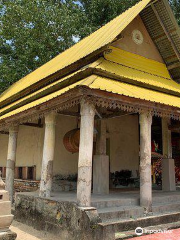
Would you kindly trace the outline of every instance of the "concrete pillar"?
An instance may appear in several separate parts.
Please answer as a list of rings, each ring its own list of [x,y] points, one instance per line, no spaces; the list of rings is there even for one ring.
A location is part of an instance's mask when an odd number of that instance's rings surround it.
[[[166,158],[170,158],[171,160],[172,156],[172,150],[171,135],[171,130],[169,130],[169,125],[171,124],[171,120],[166,118],[162,118],[162,134],[163,150],[163,156]]]
[[[14,126],[9,128],[9,134],[8,151],[7,158],[6,175],[6,189],[9,193],[10,201],[13,202],[14,188],[14,182],[15,168],[16,156],[17,144],[18,130],[18,126]]]
[[[80,135],[80,140],[79,153],[78,170],[78,174],[77,195],[77,202],[79,206],[84,207],[90,207],[91,202],[91,198],[92,166],[92,162],[93,142],[94,122],[95,110],[94,106],[90,103],[84,100],[82,100],[81,105],[81,114]]]
[[[172,159],[172,149],[171,134],[171,130],[169,130],[169,126],[171,123],[170,119],[164,118],[162,118],[162,135],[163,149],[163,153],[164,159],[162,159],[162,190],[165,191],[174,191],[176,190],[175,175],[175,168],[174,159]]]
[[[97,129],[98,131],[96,143],[96,155],[106,155],[106,127],[107,129],[106,124],[106,120],[104,119],[100,120],[97,123]]]
[[[148,113],[142,113],[139,118],[140,122],[140,205],[144,208],[146,212],[151,212],[152,210],[152,189],[151,170],[151,134],[152,116]]]
[[[54,151],[55,149],[55,132],[56,118],[56,114],[51,112],[45,116],[45,130],[44,143],[43,152],[42,167],[41,174],[40,193],[40,197],[50,197],[51,190],[52,186],[53,170]]]
[[[97,126],[98,131],[96,143],[96,154],[93,159],[93,193],[98,194],[109,194],[109,156],[106,155],[106,120],[102,119],[104,120],[98,121]]]

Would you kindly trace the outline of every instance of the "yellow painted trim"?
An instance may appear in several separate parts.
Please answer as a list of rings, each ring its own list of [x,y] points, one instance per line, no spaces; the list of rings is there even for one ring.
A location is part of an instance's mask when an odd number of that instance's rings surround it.
[[[155,75],[159,76],[164,78],[171,79],[169,73],[165,64],[158,62],[154,60],[149,59],[139,55],[131,53],[115,47],[111,46],[110,49],[113,52],[107,53],[105,53],[104,56],[106,60],[116,63],[132,68],[149,73]]]

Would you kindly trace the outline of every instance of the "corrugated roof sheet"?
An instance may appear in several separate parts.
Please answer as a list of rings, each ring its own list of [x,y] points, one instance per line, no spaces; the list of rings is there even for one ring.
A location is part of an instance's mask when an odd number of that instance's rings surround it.
[[[154,87],[158,87],[162,89],[170,90],[175,92],[176,93],[180,93],[180,85],[171,79],[171,78],[165,64],[160,63],[153,60],[148,59],[116,48],[112,48],[113,52],[109,54],[104,57],[110,61],[102,60],[102,61],[96,68],[96,69],[100,69],[110,73],[116,74],[117,76],[126,78],[131,79],[136,82],[139,83],[143,83],[147,84],[153,88]]]
[[[161,63],[142,57],[138,55],[134,54],[112,47],[112,52],[104,57],[110,60],[108,60],[101,58],[84,68],[64,78],[52,83],[45,87],[11,104],[1,109],[0,110],[0,115],[5,114],[19,107],[24,104],[34,101],[46,95],[50,94],[54,91],[60,90],[69,86],[76,82],[76,76],[79,76],[85,71],[89,68],[97,70],[101,70],[102,72],[95,71],[95,75],[96,74],[103,76],[105,75],[112,79],[116,75],[116,79],[123,82],[124,78],[129,79],[128,83],[131,84],[138,85],[142,87],[154,90],[159,90],[157,91],[167,93],[174,95],[180,95],[180,85],[171,79],[169,75],[165,65]],[[154,70],[150,71],[150,70],[152,65]],[[85,77],[83,74],[79,80]],[[113,74],[113,76],[108,76],[108,74]],[[144,67],[141,68],[142,63]]]
[[[69,90],[74,88],[78,86],[86,86],[90,88],[91,89],[96,89],[104,91],[110,92],[121,95],[135,98],[152,102],[159,103],[171,106],[180,108],[180,98],[175,96],[173,96],[163,93],[147,89],[129,84],[124,83],[103,77],[98,76],[94,75],[91,75],[91,76],[83,80],[77,82],[67,87],[62,89],[55,92],[30,103],[27,104],[4,115],[0,117],[0,121],[4,119],[25,111],[55,98],[63,94]]]
[[[172,44],[169,40],[164,31],[161,25],[152,8],[148,7],[143,10],[140,14],[141,17],[151,37],[158,49],[167,66],[169,66],[180,61],[176,54],[172,46]],[[174,15],[167,0],[159,0],[154,3],[155,10],[156,10],[161,20],[172,40],[172,41],[180,55],[180,29],[178,25]],[[180,82],[180,67],[176,67],[176,68],[170,70],[171,75],[173,79],[179,82]]]
[[[126,96],[131,97],[138,99],[145,100],[152,102],[159,103],[175,107],[180,107],[180,98],[175,96],[173,96],[163,93],[147,89],[129,84],[124,83],[101,77],[97,77],[95,81],[91,84],[88,86],[92,89],[98,89]]]
[[[110,47],[111,51],[110,53],[105,53],[104,55],[105,59],[106,59],[112,62],[121,64],[128,67],[149,73],[161,77],[169,79],[171,79],[169,73],[165,64],[158,62],[154,60],[149,59],[139,55],[131,53],[115,47]]]
[[[89,36],[85,38],[76,44],[53,59],[36,70],[20,80],[14,84],[8,89],[0,96],[0,102],[1,102],[7,99],[37,82],[54,73],[74,63],[90,54],[112,42],[126,27],[146,6],[151,0],[143,0],[119,16],[114,19],[98,30]]]

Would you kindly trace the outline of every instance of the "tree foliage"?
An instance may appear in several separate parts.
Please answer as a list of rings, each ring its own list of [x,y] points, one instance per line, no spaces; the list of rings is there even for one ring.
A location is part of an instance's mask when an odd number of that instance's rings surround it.
[[[57,55],[74,44],[77,40],[81,39],[97,29],[140,0],[57,0],[0,0],[0,92],[1,92],[14,82],[21,78]],[[180,0],[171,0],[172,7],[180,23]]]
[[[56,0],[6,0],[4,1],[0,0],[0,72],[1,90],[2,90],[15,81],[19,79],[41,65],[46,62],[75,43],[75,36],[77,35],[81,17],[79,16],[82,14],[79,10],[79,6],[70,0],[65,2]]]
[[[174,12],[177,20],[180,26],[180,0],[170,0],[171,5]]]
[[[87,27],[85,33],[83,30],[80,34],[82,38],[84,35],[88,34],[99,28],[123,12],[136,3],[140,1],[138,0],[89,0],[80,0],[81,5],[85,14],[86,22],[86,24],[89,26]],[[88,28],[89,31],[87,31]]]

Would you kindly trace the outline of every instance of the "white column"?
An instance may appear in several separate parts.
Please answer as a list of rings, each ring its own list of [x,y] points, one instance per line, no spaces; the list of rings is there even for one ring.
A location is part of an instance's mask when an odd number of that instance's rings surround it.
[[[151,212],[152,210],[152,189],[151,170],[151,134],[152,116],[148,113],[143,113],[141,114],[140,115],[140,162],[140,205],[144,208],[146,212]]]
[[[93,159],[93,193],[98,194],[109,194],[109,156],[106,155],[106,120],[104,119],[98,121],[97,126],[98,131],[97,135],[96,144],[96,154]]]
[[[6,189],[9,193],[10,201],[13,202],[14,188],[14,176],[16,157],[17,144],[18,130],[18,126],[12,126],[14,127],[10,127],[9,132],[9,136],[8,151],[7,158],[6,175]]]
[[[78,171],[78,175],[77,196],[77,202],[79,206],[84,207],[89,207],[91,203],[91,195],[92,173],[92,162],[93,142],[94,122],[95,110],[94,106],[90,103],[85,101],[86,100],[82,100],[81,105],[81,114],[80,135],[80,141],[79,152]]]
[[[52,186],[53,170],[54,151],[55,149],[55,132],[56,118],[56,114],[51,112],[45,116],[45,130],[44,143],[43,152],[42,167],[41,174],[40,193],[40,197],[50,197],[51,190]]]
[[[171,123],[170,119],[164,118],[162,118],[162,132],[163,150],[163,154],[164,158],[162,160],[162,190],[165,191],[174,191],[176,190],[175,175],[175,168],[174,159],[172,159],[172,151],[171,134],[171,130],[169,130],[169,126]]]

